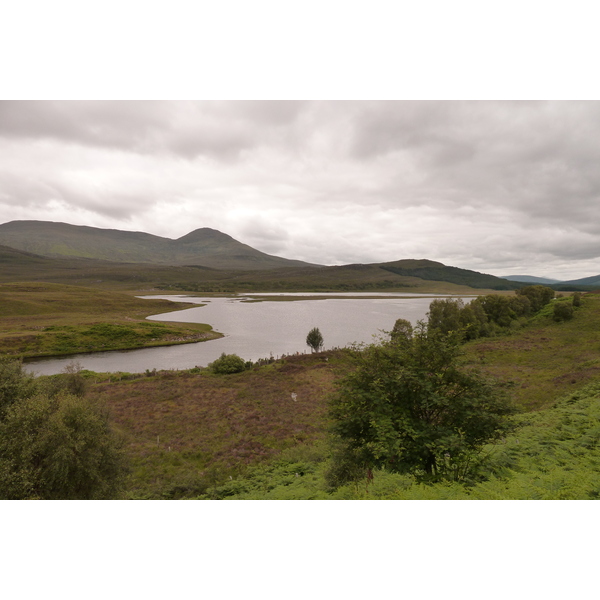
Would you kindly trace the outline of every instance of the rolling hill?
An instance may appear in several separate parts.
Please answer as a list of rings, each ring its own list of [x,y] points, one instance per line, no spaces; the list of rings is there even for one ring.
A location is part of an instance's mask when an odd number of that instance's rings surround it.
[[[513,290],[525,284],[428,260],[408,259],[382,263],[333,266],[314,265],[267,255],[237,241],[225,234],[211,229],[198,229],[177,240],[162,238],[145,233],[98,229],[65,224],[30,221],[15,221],[0,226],[0,257],[0,282],[37,281],[135,290],[150,287],[162,289],[199,292],[294,291],[358,291],[379,290],[436,293],[464,293],[470,290]]]
[[[600,274],[598,275],[592,276],[575,280],[564,281],[560,283],[569,286],[589,286],[596,287],[600,286]]]
[[[402,260],[393,262],[382,263],[378,267],[398,275],[409,276],[434,281],[442,281],[481,289],[504,290],[515,289],[520,286],[498,277],[460,268],[448,266],[438,262],[426,260]]]
[[[161,237],[141,232],[133,232],[40,221],[14,221],[0,225],[0,244],[22,251],[52,258],[77,258],[96,259],[115,262],[142,263],[169,265],[198,265],[217,269],[258,270],[291,267],[319,266],[300,261],[287,259],[266,254],[236,240],[230,236],[210,228],[198,229],[176,240]]]
[[[560,283],[559,280],[540,277],[535,276],[521,275],[509,275],[507,276],[503,276],[500,278],[512,281],[522,282],[532,284],[550,285]]]

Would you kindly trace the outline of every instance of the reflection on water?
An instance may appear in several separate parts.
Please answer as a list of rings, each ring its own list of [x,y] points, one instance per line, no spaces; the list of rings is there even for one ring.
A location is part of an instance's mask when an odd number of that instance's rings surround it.
[[[307,352],[306,335],[314,327],[319,327],[324,339],[324,348],[344,347],[353,343],[370,343],[384,331],[390,331],[398,318],[406,319],[414,324],[425,317],[433,296],[420,294],[386,294],[381,299],[361,298],[356,296],[376,296],[385,294],[336,294],[326,296],[353,296],[349,298],[334,298],[307,300],[247,302],[251,294],[231,298],[176,296],[148,296],[144,298],[161,298],[179,302],[197,303],[205,306],[149,317],[150,320],[162,321],[207,323],[226,336],[216,340],[183,345],[126,351],[80,354],[58,359],[42,359],[26,363],[27,369],[37,374],[52,374],[61,372],[70,362],[77,361],[83,368],[99,372],[115,372],[120,371],[136,373],[154,369],[185,369],[206,365],[219,357],[221,353],[235,353],[247,360]],[[275,296],[295,296],[316,294],[268,294]]]

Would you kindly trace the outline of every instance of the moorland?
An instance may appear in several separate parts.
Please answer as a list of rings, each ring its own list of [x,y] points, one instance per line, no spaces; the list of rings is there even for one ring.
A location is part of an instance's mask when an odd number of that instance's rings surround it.
[[[368,475],[346,481],[332,476],[331,398],[337,394],[341,381],[354,371],[360,349],[341,349],[248,364],[239,372],[224,374],[212,369],[105,374],[79,370],[75,364],[66,374],[36,378],[38,387],[61,403],[65,390],[100,408],[110,430],[116,435],[127,469],[120,486],[103,497],[174,499],[179,498],[218,499],[594,499],[599,497],[600,407],[600,295],[588,290],[574,303],[570,293],[548,302],[537,311],[526,311],[523,303],[511,304],[514,318],[460,342],[461,368],[477,371],[497,382],[516,411],[511,418],[512,432],[477,447],[478,466],[469,477],[426,480],[417,473],[375,468]],[[398,291],[467,294],[514,299],[527,285],[423,260],[403,260],[390,263],[328,267],[307,265],[246,269],[150,262],[117,262],[97,257],[43,255],[10,246],[0,248],[0,353],[17,358],[197,341],[217,336],[208,325],[149,322],[145,316],[187,307],[160,300],[138,300],[135,295],[174,289],[179,292],[230,293],[249,291]],[[12,480],[16,467],[10,456],[15,447],[3,442],[10,430],[0,413],[0,477],[19,488],[26,476]],[[10,407],[14,419],[27,417]],[[559,319],[556,306],[569,308]],[[24,497],[46,497],[39,491]],[[13,389],[34,389],[20,384]],[[73,403],[72,411],[84,409]],[[11,386],[3,385],[0,396]],[[517,304],[524,310],[516,316]]]

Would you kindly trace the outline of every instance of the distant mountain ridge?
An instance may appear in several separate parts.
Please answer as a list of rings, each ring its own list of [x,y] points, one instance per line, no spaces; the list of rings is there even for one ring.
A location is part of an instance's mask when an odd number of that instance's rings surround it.
[[[591,286],[600,286],[600,274],[575,280],[571,280],[562,282],[561,283],[566,285]]]
[[[511,281],[521,282],[535,284],[544,284],[549,285],[562,282],[560,280],[524,275],[509,275],[507,276],[502,276],[501,278]]]
[[[217,269],[258,270],[296,267],[321,266],[301,261],[282,258],[264,253],[238,241],[226,234],[210,228],[197,229],[176,240],[145,233],[72,225],[64,223],[40,221],[13,221],[0,225],[0,244],[25,252],[51,258],[82,258],[127,263],[144,263],[168,265],[198,265]]]
[[[582,287],[582,289],[593,287],[600,287],[600,274],[592,276],[576,279],[560,280],[530,276],[519,275],[503,276],[502,278],[509,281],[546,285],[553,287],[558,290],[566,291]]]

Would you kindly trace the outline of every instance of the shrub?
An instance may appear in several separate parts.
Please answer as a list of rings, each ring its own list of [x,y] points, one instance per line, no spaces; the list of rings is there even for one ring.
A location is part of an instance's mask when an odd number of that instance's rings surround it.
[[[340,444],[340,451],[334,454],[328,478],[330,485],[349,479],[358,472],[369,473],[374,469],[383,468],[391,472],[412,474],[429,480],[443,478],[466,480],[470,475],[469,471],[479,450],[483,445],[504,435],[511,425],[507,418],[514,410],[501,392],[499,384],[487,380],[472,369],[466,369],[459,360],[461,331],[446,336],[435,329],[429,331],[421,321],[406,344],[387,343],[369,346],[356,356],[356,368],[340,380],[338,391],[331,399],[330,409],[334,439]]]
[[[15,403],[7,412],[5,420],[0,426],[0,461],[2,465],[0,497],[7,499],[39,498],[44,499],[108,499],[116,496],[127,472],[127,467],[120,440],[114,434],[103,411],[83,398],[67,394],[62,394],[53,398],[43,395],[36,396]]]
[[[213,372],[217,374],[231,374],[241,372],[246,369],[246,363],[242,358],[235,354],[229,354],[222,353],[220,357],[208,365]]]
[[[573,316],[573,307],[571,303],[556,301],[553,307],[553,319],[558,322],[563,321],[570,320]]]
[[[43,383],[23,371],[20,362],[0,357],[0,499],[103,499],[117,496],[128,470],[121,440],[111,428],[107,413],[103,408],[84,399],[83,379],[76,364],[58,379],[45,379]]]

